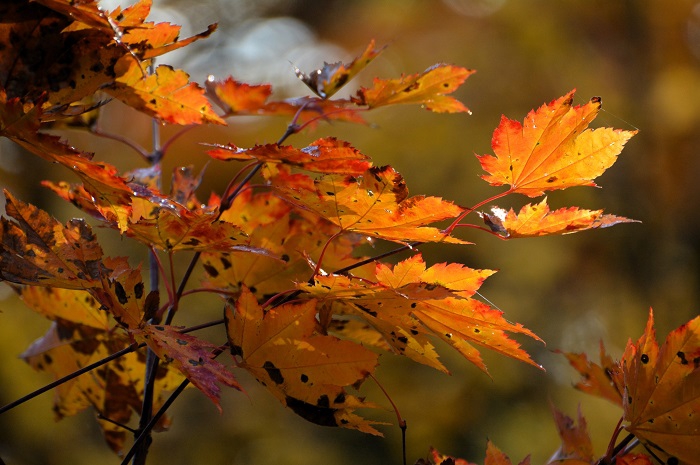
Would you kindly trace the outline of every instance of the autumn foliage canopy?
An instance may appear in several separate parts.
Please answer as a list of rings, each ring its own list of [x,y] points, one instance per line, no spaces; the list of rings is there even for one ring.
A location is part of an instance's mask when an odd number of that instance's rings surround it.
[[[169,402],[190,383],[218,406],[222,388],[241,389],[236,373],[246,369],[283,405],[312,423],[380,434],[377,421],[366,418],[362,411],[379,405],[357,394],[361,384],[375,373],[379,357],[391,352],[446,373],[433,343],[444,341],[482,371],[488,372],[479,350],[485,348],[538,367],[513,336],[539,337],[480,298],[479,287],[495,271],[453,263],[430,263],[420,252],[420,245],[431,242],[471,246],[459,233],[468,226],[505,239],[574,233],[634,221],[623,217],[575,207],[551,209],[544,194],[576,186],[589,186],[612,165],[635,131],[589,127],[602,107],[600,97],[574,106],[574,90],[528,113],[522,122],[504,116],[492,136],[492,154],[478,155],[483,180],[496,188],[494,196],[468,207],[437,197],[412,195],[396,168],[378,165],[346,141],[324,136],[303,147],[286,144],[287,138],[329,122],[364,123],[367,110],[410,103],[441,114],[470,111],[452,95],[474,71],[440,63],[418,73],[374,81],[345,99],[332,96],[383,51],[373,41],[350,63],[327,63],[314,71],[295,71],[312,93],[303,97],[275,101],[272,86],[210,77],[202,88],[182,70],[154,63],[155,58],[210,35],[217,27],[181,40],[179,25],[147,22],[151,0],[106,12],[91,1],[13,0],[0,5],[0,133],[46,161],[63,165],[77,182],[44,182],[44,186],[102,225],[151,250],[151,264],[135,265],[126,257],[105,257],[96,232],[84,218],[64,222],[5,191],[6,208],[0,232],[0,279],[11,285],[27,306],[53,322],[48,332],[21,354],[28,364],[55,377],[55,412],[58,419],[93,407],[109,447],[123,455],[131,445],[125,425],[140,415],[136,446],[154,427],[167,428]],[[602,350],[600,366],[580,354],[564,354],[583,377],[577,388],[620,406],[623,420],[602,460],[641,465],[655,457],[668,464],[699,464],[700,392],[700,319],[674,330],[659,349],[650,315],[646,333],[615,362]],[[95,131],[99,109],[114,99],[169,125],[233,124],[239,115],[279,115],[292,121],[278,142],[245,147],[230,144],[203,144],[202,150],[232,173],[228,188],[212,195],[195,192],[201,179],[185,166],[174,171],[170,193],[160,190],[160,161],[167,151],[137,149],[149,167],[122,172],[43,130],[74,125]],[[555,411],[563,446],[550,462],[572,465],[597,463],[582,415],[577,422]],[[177,325],[177,315],[190,310],[201,291],[221,296],[222,320],[187,328]],[[382,256],[360,256],[357,248],[372,241],[396,243],[394,251]],[[515,210],[501,209],[493,203],[511,193],[540,198]],[[174,281],[174,255],[192,257],[180,283]],[[507,464],[511,461],[489,442],[486,465]],[[196,329],[219,326],[221,340],[209,341],[196,336]],[[424,463],[469,463],[432,451]],[[157,270],[161,284],[145,283],[143,266]],[[383,259],[406,250],[410,256],[393,265]],[[632,454],[627,446],[637,440],[647,451]],[[189,279],[197,266],[205,272],[200,283]],[[631,435],[616,446],[617,435],[624,429]]]

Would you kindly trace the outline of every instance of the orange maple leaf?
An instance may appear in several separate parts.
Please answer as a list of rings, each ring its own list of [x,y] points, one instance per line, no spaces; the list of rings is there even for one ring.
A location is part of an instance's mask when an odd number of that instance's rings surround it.
[[[528,114],[523,124],[503,116],[500,124],[493,134],[492,145],[495,156],[485,155],[477,156],[483,169],[490,174],[481,177],[494,186],[509,185],[509,192],[521,193],[531,197],[542,195],[545,191],[578,186],[595,186],[594,180],[615,162],[624,145],[638,131],[625,131],[608,128],[586,129],[601,109],[601,99],[596,97],[583,106],[572,106],[574,90]]]
[[[556,409],[552,406],[552,411],[557,429],[562,442],[561,446],[548,461],[548,464],[563,464],[574,465],[571,461],[580,461],[587,464],[594,463],[594,454],[593,445],[587,427],[587,423],[579,408],[578,417],[578,425],[575,424],[574,420]]]
[[[300,150],[292,146],[281,146],[277,144],[258,145],[249,149],[243,149],[230,144],[218,147],[206,152],[212,157],[221,160],[257,160],[263,162],[279,162],[298,167],[308,171],[329,174],[339,174],[360,175],[372,166],[368,156],[363,154],[348,143],[332,137],[318,139]]]
[[[650,309],[646,330],[636,343],[629,341],[621,361],[622,369],[617,375],[624,385],[623,406],[627,430],[633,434],[653,453],[663,459],[664,463],[700,464],[700,443],[698,436],[700,425],[700,379],[700,317],[695,318],[670,333],[660,349],[656,340],[653,313]]]
[[[539,367],[517,343],[508,337],[507,333],[522,333],[539,340],[536,335],[519,324],[510,323],[503,317],[503,313],[469,297],[475,293],[481,282],[493,272],[489,270],[475,270],[458,265],[439,264],[426,269],[421,257],[417,255],[392,267],[378,264],[373,282],[339,275],[315,276],[313,284],[298,284],[299,288],[309,293],[314,297],[332,306],[331,311],[359,316],[384,336],[387,343],[398,353],[419,362],[443,371],[448,372],[438,360],[433,347],[426,336],[435,335],[452,346],[483,371],[488,372],[479,353],[471,344],[476,343],[500,353]]]
[[[131,56],[125,56],[113,66],[117,76],[114,85],[105,89],[106,92],[138,110],[155,117],[167,123],[181,125],[211,123],[226,124],[212,109],[210,104],[204,95],[204,91],[195,83],[189,81],[189,75],[181,70],[177,70],[167,65],[162,65],[156,68],[154,74],[144,77],[141,69]]]
[[[617,388],[613,379],[613,373],[620,370],[620,365],[614,362],[610,356],[605,351],[602,341],[600,342],[600,365],[588,360],[586,354],[567,353],[563,353],[573,368],[581,374],[582,378],[574,386],[583,392],[606,399],[617,405],[622,406],[622,397],[620,392]]]
[[[273,180],[277,189],[292,203],[306,210],[312,211],[336,225],[344,232],[357,232],[365,235],[402,243],[414,242],[442,242],[462,244],[466,242],[448,235],[436,228],[427,226],[432,223],[457,216],[463,211],[461,207],[437,197],[428,197],[420,196],[408,197],[408,190],[402,176],[391,167],[372,167],[360,176],[325,175],[313,180],[309,177],[297,175],[292,185],[286,182],[286,175],[281,174]]]
[[[475,71],[454,65],[438,64],[426,69],[423,73],[404,76],[398,79],[383,80],[375,78],[372,88],[361,88],[353,99],[358,105],[365,105],[372,108],[394,104],[421,104],[425,109],[435,112],[445,112],[449,113],[462,112],[470,113],[469,109],[453,97],[446,95],[455,91]]]
[[[516,214],[512,208],[508,212],[497,207],[492,207],[492,214],[479,212],[480,216],[491,230],[508,239],[549,235],[569,234],[589,229],[604,228],[619,224],[639,221],[608,214],[603,214],[603,210],[588,210],[575,207],[561,208],[551,212],[546,197],[538,205],[527,204]]]
[[[359,345],[330,336],[316,333],[316,300],[311,300],[298,304],[283,304],[264,313],[254,296],[247,288],[243,288],[240,296],[234,305],[228,304],[225,312],[227,332],[232,354],[241,358],[239,365],[251,373],[282,403],[307,420],[320,425],[350,428],[377,435],[382,435],[371,426],[376,422],[367,421],[353,413],[355,409],[375,406],[345,392],[344,386],[357,385],[376,369],[378,355]]]

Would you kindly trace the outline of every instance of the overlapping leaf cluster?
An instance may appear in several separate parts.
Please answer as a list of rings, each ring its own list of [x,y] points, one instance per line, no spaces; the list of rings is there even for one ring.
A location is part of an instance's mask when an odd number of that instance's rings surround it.
[[[513,192],[537,197],[546,191],[589,185],[610,166],[634,132],[586,128],[600,110],[600,99],[574,107],[572,92],[530,113],[523,124],[504,118],[493,136],[494,155],[479,156],[488,183],[511,188],[469,209],[438,197],[410,196],[404,178],[391,166],[378,166],[348,142],[325,136],[304,147],[282,144],[289,136],[328,119],[363,123],[363,112],[386,105],[417,104],[433,112],[457,113],[470,111],[452,95],[473,71],[441,63],[418,73],[387,80],[377,79],[345,100],[331,97],[382,51],[372,43],[351,63],[328,64],[310,73],[296,72],[315,95],[274,101],[271,86],[210,78],[202,89],[183,72],[164,65],[153,67],[153,58],[209,35],[215,28],[180,41],[178,25],[147,22],[151,0],[106,13],[93,2],[11,0],[0,5],[0,42],[7,50],[0,59],[0,133],[45,160],[63,165],[77,176],[79,183],[44,183],[92,218],[153,250],[166,284],[164,292],[146,287],[140,269],[123,257],[105,257],[92,228],[81,218],[63,223],[6,192],[7,206],[0,233],[0,279],[11,283],[29,306],[55,322],[50,331],[23,354],[34,368],[50,371],[57,379],[121,349],[134,349],[123,357],[61,386],[56,392],[56,412],[60,418],[92,405],[103,417],[124,425],[139,408],[148,382],[155,391],[155,407],[162,403],[161,392],[173,389],[184,377],[218,406],[221,385],[241,390],[233,371],[248,369],[283,404],[311,422],[379,434],[371,422],[354,411],[376,406],[353,392],[374,372],[380,352],[394,352],[447,373],[431,341],[441,338],[483,371],[487,371],[476,345],[538,366],[510,335],[538,336],[477,298],[479,286],[494,271],[473,269],[457,263],[427,264],[416,248],[425,242],[471,243],[453,234],[474,209]],[[123,173],[41,130],[49,124],[91,113],[114,98],[162,122],[175,125],[221,124],[238,115],[281,115],[291,118],[288,132],[278,143],[242,148],[233,144],[215,145],[207,151],[215,160],[244,163],[262,174],[264,188],[238,183],[232,169],[231,186],[203,203],[194,195],[199,179],[186,168],[176,169],[170,194],[158,189],[160,152],[146,156],[152,167]],[[574,207],[550,211],[545,200],[520,211],[481,213],[488,232],[509,238],[569,233],[632,220]],[[206,341],[170,324],[177,313],[196,307],[189,296],[204,291],[222,295],[226,328],[218,342]],[[184,292],[190,269],[179,287],[170,281],[173,254],[194,253],[191,263],[206,272],[202,285]],[[358,257],[357,247],[373,239],[392,242],[413,254],[393,266],[375,257]],[[102,422],[106,437],[115,451],[122,450],[127,435],[114,422]],[[154,382],[145,379],[143,345],[161,360]],[[231,363],[215,360],[225,347],[233,356]],[[440,221],[452,221],[444,230],[435,225]],[[92,116],[81,120],[94,129]]]
[[[596,457],[585,419],[579,411],[578,424],[554,408],[554,418],[563,445],[548,460],[546,465],[590,465],[608,463],[619,463],[627,465],[650,465],[656,462],[671,465],[696,465],[700,463],[700,447],[697,442],[700,426],[700,317],[695,318],[672,331],[660,347],[656,339],[653,314],[651,310],[644,334],[635,342],[629,340],[621,359],[617,361],[607,354],[601,342],[599,363],[593,362],[585,354],[563,353],[571,365],[582,377],[574,386],[581,391],[608,400],[623,410],[620,424],[614,432],[607,453],[600,458]],[[465,460],[443,455],[432,448],[427,460],[419,460],[418,464],[471,464]],[[489,442],[484,465],[513,465],[510,460]],[[632,451],[638,442],[644,447],[644,452]],[[629,435],[618,442],[617,438],[625,430]],[[531,462],[528,456],[519,464],[526,465]]]

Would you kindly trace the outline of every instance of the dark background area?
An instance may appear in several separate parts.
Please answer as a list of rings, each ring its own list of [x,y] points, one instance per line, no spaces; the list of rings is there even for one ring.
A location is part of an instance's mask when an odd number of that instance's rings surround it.
[[[488,437],[517,463],[530,452],[534,463],[544,462],[559,446],[550,403],[574,417],[578,405],[588,420],[598,455],[602,454],[621,412],[616,407],[572,390],[573,371],[555,350],[597,352],[600,340],[618,358],[629,338],[637,339],[653,306],[660,336],[698,314],[698,239],[700,119],[700,5],[689,1],[526,0],[248,1],[156,1],[153,19],[184,24],[183,37],[218,21],[221,27],[212,37],[165,57],[161,62],[185,68],[200,83],[210,74],[255,83],[272,82],[278,98],[307,94],[307,89],[294,76],[292,64],[309,71],[329,62],[352,59],[372,39],[390,46],[340,94],[347,95],[376,76],[384,78],[419,72],[439,61],[478,70],[455,95],[474,111],[472,116],[432,114],[417,107],[390,107],[366,114],[371,126],[321,125],[316,131],[295,136],[288,141],[298,147],[318,137],[331,135],[349,141],[379,165],[389,164],[402,173],[412,194],[440,195],[468,207],[500,191],[482,181],[475,154],[491,153],[489,140],[502,114],[521,121],[528,111],[575,88],[577,105],[601,95],[604,109],[592,125],[641,131],[626,147],[617,163],[596,182],[603,188],[574,188],[548,195],[552,207],[580,206],[638,219],[641,223],[559,237],[503,242],[476,230],[460,233],[476,246],[427,246],[422,251],[429,264],[446,261],[499,270],[481,291],[513,321],[522,323],[546,340],[546,346],[521,338],[525,347],[547,372],[485,352],[492,380],[443,345],[438,347],[453,377],[390,355],[383,356],[377,375],[408,422],[408,462],[426,455],[429,446],[481,463]],[[400,464],[399,427],[383,427],[384,439],[310,425],[288,411],[244,374],[239,375],[248,393],[226,392],[223,397],[224,416],[196,390],[188,390],[171,410],[175,421],[170,432],[156,435],[149,463],[188,464]],[[104,445],[90,411],[54,424],[49,393],[0,416],[0,455],[7,464],[74,464],[119,463]],[[0,405],[48,383],[48,377],[33,371],[16,356],[49,327],[47,322],[24,309],[9,289],[0,286]],[[197,128],[178,140],[166,157],[164,173],[179,165],[192,164],[200,170],[209,160],[199,142],[232,143],[244,147],[277,140],[289,121],[271,118],[231,118],[228,127]],[[70,179],[70,175],[0,139],[0,184],[22,199],[42,206],[62,221],[80,213],[39,186],[40,179]],[[61,133],[75,145],[125,170],[140,162],[135,154],[117,143],[76,131]],[[105,108],[101,125],[150,146],[150,121],[115,103]],[[206,198],[211,190],[221,191],[237,167],[211,161],[199,197]],[[108,230],[99,230],[107,254],[131,254],[135,261],[143,260],[142,250]],[[221,303],[211,297],[198,303],[193,322],[220,315]],[[372,401],[388,404],[370,381],[361,389]],[[498,206],[518,208],[530,200],[513,195]],[[389,410],[372,414],[377,420],[396,422]],[[163,128],[164,139],[175,133],[175,128]]]

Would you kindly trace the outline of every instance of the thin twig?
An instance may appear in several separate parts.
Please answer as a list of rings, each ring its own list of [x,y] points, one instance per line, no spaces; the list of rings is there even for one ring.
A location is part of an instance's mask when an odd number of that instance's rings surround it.
[[[120,142],[126,145],[136,151],[140,156],[146,160],[149,160],[150,153],[145,149],[135,142],[130,139],[120,135],[107,132],[103,131],[98,124],[90,128],[90,132],[100,137],[102,137]]]
[[[43,393],[52,389],[85,373],[86,373],[122,356],[145,346],[145,344],[133,344],[98,361],[82,368],[24,396],[0,408],[0,414],[1,414],[34,398]]]
[[[141,447],[141,443],[148,437],[150,437],[150,432],[156,424],[179,395],[182,393],[189,383],[189,379],[185,379],[170,396],[159,410],[154,415],[135,440],[133,445],[126,455],[120,465],[127,465],[131,459],[136,454],[137,450]]]

